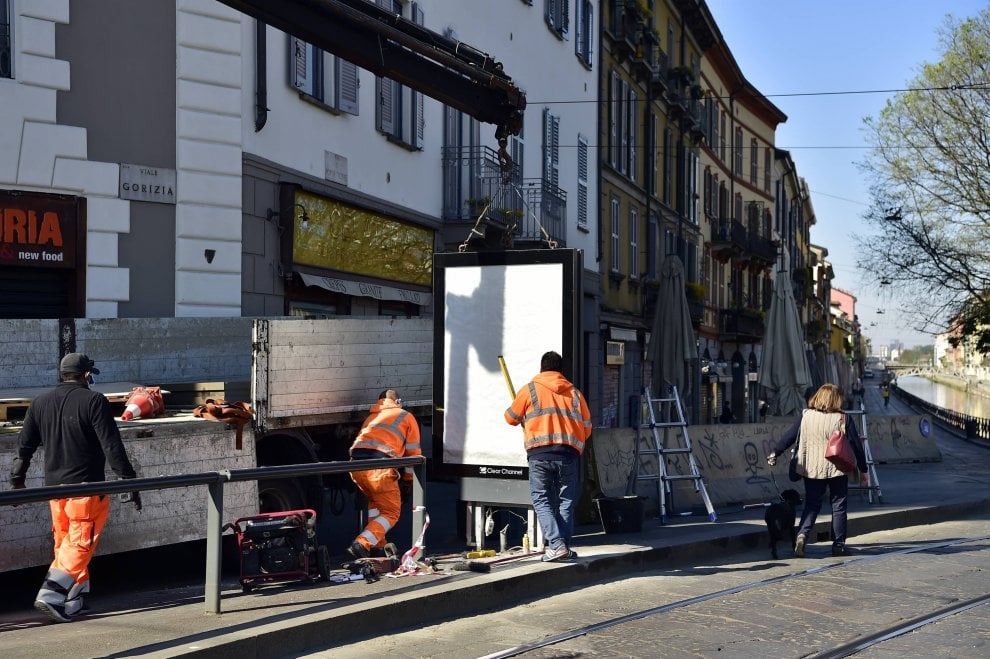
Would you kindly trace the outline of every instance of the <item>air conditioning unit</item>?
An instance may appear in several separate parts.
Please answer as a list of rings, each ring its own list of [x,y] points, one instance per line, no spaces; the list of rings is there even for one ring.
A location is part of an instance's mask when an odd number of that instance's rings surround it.
[[[616,341],[606,341],[606,365],[613,365],[624,364],[624,342]]]

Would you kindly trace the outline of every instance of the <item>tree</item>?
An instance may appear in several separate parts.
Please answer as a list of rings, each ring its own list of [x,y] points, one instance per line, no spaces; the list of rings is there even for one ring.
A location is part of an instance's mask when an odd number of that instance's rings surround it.
[[[976,17],[960,21],[948,16],[939,34],[941,61],[925,64],[908,89],[889,100],[878,117],[864,119],[872,149],[862,166],[871,183],[872,205],[864,218],[877,232],[858,237],[865,252],[862,267],[868,279],[898,295],[904,311],[917,319],[916,328],[925,331],[958,330],[965,336],[972,336],[983,349],[990,348],[990,133],[990,7]]]

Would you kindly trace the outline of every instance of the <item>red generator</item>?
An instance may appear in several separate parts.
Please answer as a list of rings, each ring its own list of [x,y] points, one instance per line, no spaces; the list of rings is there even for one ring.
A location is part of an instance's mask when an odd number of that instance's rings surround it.
[[[327,547],[316,544],[316,512],[311,509],[267,513],[241,518],[224,526],[224,530],[231,529],[236,533],[240,559],[240,582],[243,592],[249,592],[258,585],[277,582],[330,580],[330,561]]]

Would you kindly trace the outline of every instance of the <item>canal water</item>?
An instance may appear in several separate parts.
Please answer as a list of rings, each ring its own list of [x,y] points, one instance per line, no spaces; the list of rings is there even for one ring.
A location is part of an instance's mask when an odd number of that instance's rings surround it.
[[[897,386],[901,389],[933,404],[939,407],[976,417],[985,418],[990,418],[990,397],[936,383],[924,378],[913,376],[908,376],[897,379]]]

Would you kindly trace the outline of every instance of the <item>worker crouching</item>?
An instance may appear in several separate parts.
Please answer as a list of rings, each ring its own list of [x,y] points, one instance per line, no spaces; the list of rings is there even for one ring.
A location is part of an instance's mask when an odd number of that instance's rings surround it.
[[[356,558],[370,557],[372,549],[387,547],[386,534],[399,521],[402,501],[408,498],[412,491],[413,467],[404,467],[401,474],[396,468],[373,469],[351,472],[351,478],[368,500],[367,521],[365,528],[350,545],[347,552]],[[393,389],[381,392],[378,402],[372,406],[359,434],[350,449],[351,460],[360,460],[397,458],[421,455],[420,433],[417,421],[413,415],[402,409],[401,400]]]

